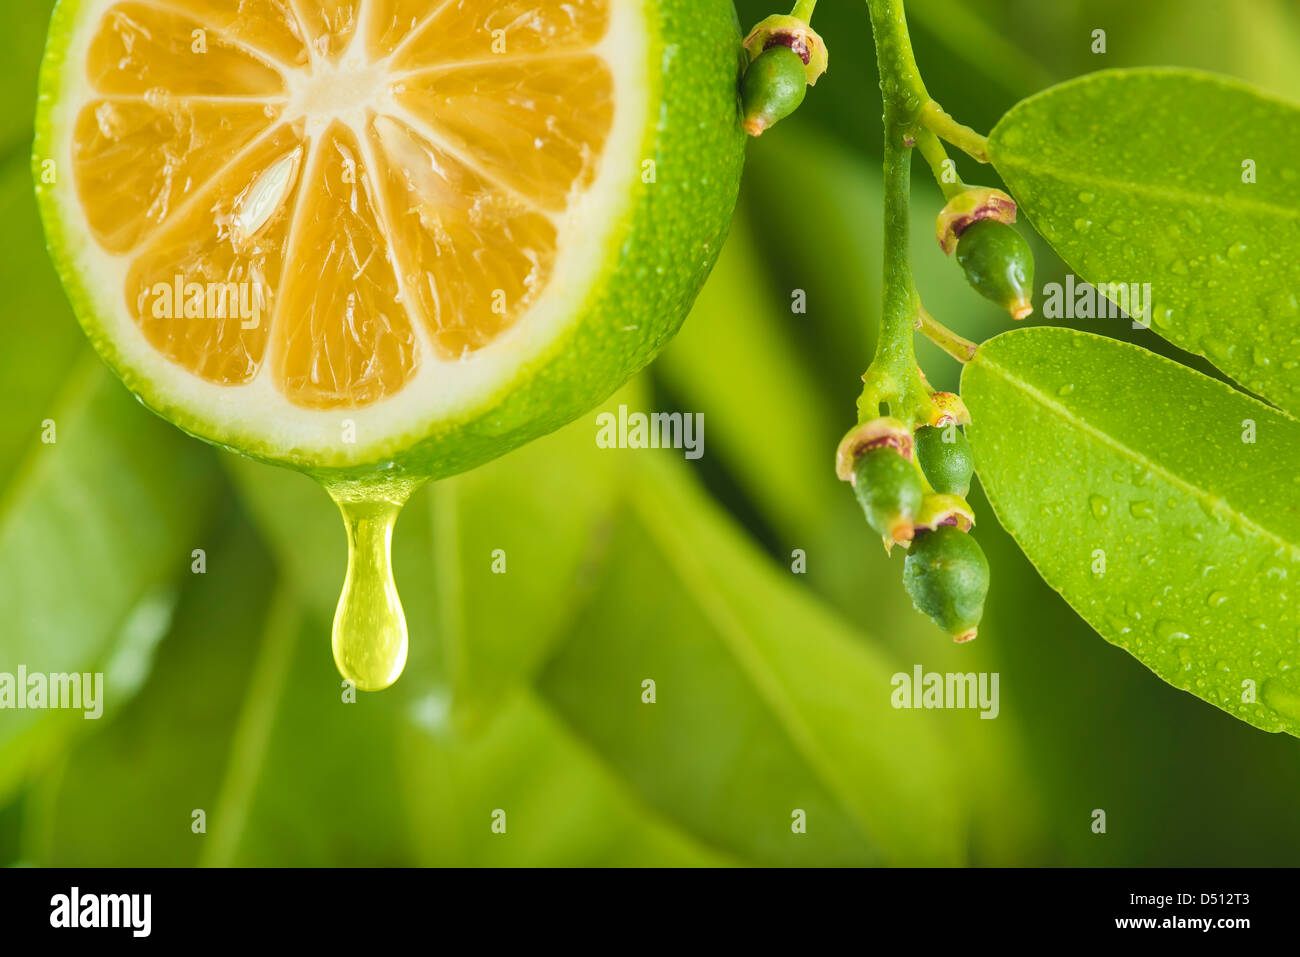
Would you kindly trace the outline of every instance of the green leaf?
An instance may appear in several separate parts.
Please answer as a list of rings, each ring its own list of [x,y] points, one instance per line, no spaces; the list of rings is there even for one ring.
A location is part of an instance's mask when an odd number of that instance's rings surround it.
[[[22,346],[0,350],[0,405],[6,412],[0,420],[0,482],[9,481],[26,451],[39,439],[43,420],[49,416],[58,400],[58,393],[74,364],[91,351],[72,313],[44,247],[43,236],[26,156],[18,156],[0,165],[0,219],[7,227],[0,231],[0,289],[4,289],[4,308],[0,312],[0,329],[8,341]]]
[[[46,866],[273,865],[383,864],[537,866],[602,864],[672,866],[725,863],[646,810],[530,696],[515,695],[479,737],[464,740],[438,725],[434,701],[413,699],[399,687],[345,702],[319,620],[304,616],[296,596],[278,576],[247,520],[229,506],[221,515],[226,533],[211,545],[207,575],[190,578],[148,684],[113,721],[106,720],[41,782],[27,802],[26,861]],[[492,832],[492,812],[500,807],[507,813],[507,834]],[[204,832],[193,831],[195,810],[204,811]]]
[[[321,620],[307,619],[294,659],[272,705],[261,706],[250,688],[248,704],[272,711],[267,734],[253,740],[247,761],[262,769],[242,802],[244,823],[228,860],[238,866],[304,865],[573,866],[603,863],[662,865],[717,863],[719,859],[649,812],[530,695],[517,689],[471,735],[460,732],[448,719],[446,695],[428,689],[428,675],[408,672],[392,689],[346,701],[328,649]],[[493,832],[494,812],[505,812],[506,833]]]
[[[952,863],[965,853],[960,792],[951,776],[951,760],[931,725],[891,706],[891,676],[899,670],[801,592],[785,575],[770,567],[683,475],[686,466],[649,454],[632,480],[633,509],[617,533],[604,578],[564,646],[541,676],[539,689],[558,711],[651,805],[712,846],[762,864]],[[794,811],[806,812],[807,833],[792,833]],[[647,680],[654,680],[654,704],[644,701]]]
[[[1134,346],[1071,330],[1042,327],[1008,332],[982,345],[963,375],[962,391],[975,423],[969,431],[981,480],[999,518],[1046,580],[1106,639],[1130,652],[1165,680],[1264,730],[1300,735],[1300,612],[1291,597],[1300,573],[1300,423],[1214,380]]]
[[[440,626],[458,719],[470,728],[481,724],[517,687],[527,684],[569,622],[576,606],[592,586],[608,541],[627,453],[596,446],[596,411],[555,434],[450,481],[435,483],[429,490],[425,514],[429,515]],[[641,392],[634,388],[619,392],[612,403],[636,402]]]
[[[784,540],[803,544],[828,518],[824,502],[839,486],[831,464],[839,435],[834,416],[818,387],[817,380],[799,359],[798,340],[809,336],[809,317],[775,305],[792,299],[768,287],[752,237],[754,231],[741,213],[685,327],[655,366],[655,371],[688,412],[704,414],[706,455],[718,454]],[[743,370],[743,375],[719,374],[719,356],[726,356],[731,368]]]
[[[0,632],[0,671],[14,673],[21,664],[30,673],[105,672],[104,707],[109,714],[130,698],[147,673],[152,649],[166,631],[175,597],[173,582],[190,572],[191,550],[204,547],[202,532],[220,480],[210,451],[141,408],[86,347],[45,254],[24,158],[7,162],[0,172],[0,212],[8,226],[0,239],[0,288],[6,289],[6,308],[0,311],[0,335],[23,346],[0,352],[0,399],[6,411],[0,422],[0,605],[6,621]],[[8,710],[0,724],[0,797],[14,787],[32,766],[50,758],[71,735],[92,730],[95,723],[69,710]]]
[[[1289,410],[1300,411],[1300,294],[1300,109],[1229,80],[1185,70],[1103,71],[1054,87],[1013,107],[990,134],[988,152],[1035,228],[1086,282],[1150,290],[1143,300],[1153,330],[1182,349],[1201,354],[1248,389]],[[1050,319],[1068,315],[1044,293],[1043,315]]]
[[[57,426],[57,443],[33,446],[26,462],[0,499],[0,607],[5,611],[5,627],[0,634],[0,670],[11,673],[24,664],[28,673],[105,672],[105,708],[115,708],[131,694],[146,673],[152,646],[165,632],[174,598],[172,583],[190,570],[192,550],[204,547],[202,532],[219,479],[207,449],[146,413],[94,359],[70,380],[60,407],[51,415]],[[84,727],[80,712],[27,710],[8,713],[0,728],[0,793],[7,788],[53,737]]]
[[[639,801],[624,782],[587,749],[535,694],[514,694],[474,740],[460,740],[408,723],[401,737],[403,784],[408,805],[419,811],[412,815],[412,843],[417,860],[428,866],[618,866],[710,866],[743,863],[698,843]],[[493,831],[494,813],[504,812],[505,833]]]
[[[78,744],[37,791],[35,817],[46,824],[35,830],[25,851],[34,862],[49,866],[182,866],[194,864],[231,830],[225,819],[233,782],[243,779],[247,734],[235,735],[242,713],[267,702],[267,682],[254,680],[260,647],[274,645],[279,634],[267,632],[267,614],[276,580],[269,556],[227,498],[222,533],[208,549],[206,574],[190,576],[176,608],[175,625],[159,648],[150,681],[115,719],[105,718],[96,735]],[[208,835],[192,832],[192,812],[204,810]],[[263,695],[260,701],[249,696],[251,687]]]

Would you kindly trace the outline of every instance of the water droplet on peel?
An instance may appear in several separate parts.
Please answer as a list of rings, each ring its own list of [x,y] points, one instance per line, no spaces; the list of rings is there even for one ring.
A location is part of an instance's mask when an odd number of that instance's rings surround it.
[[[1080,202],[1087,204],[1089,204],[1095,201],[1095,194],[1085,191],[1079,193],[1077,197]]]
[[[1057,391],[1057,395],[1063,397],[1068,396],[1073,393],[1075,386],[1072,384],[1066,384],[1059,387]]]
[[[332,633],[333,656],[340,673],[363,691],[379,691],[393,684],[402,673],[408,654],[408,627],[392,574],[391,545],[392,531],[402,507],[421,482],[405,483],[398,482],[368,487],[342,485],[326,486],[342,513],[347,534],[349,554],[347,574],[336,611]]]
[[[1210,593],[1207,599],[1207,604],[1213,607],[1220,607],[1229,600],[1229,596],[1225,591],[1217,590]]]
[[[1107,501],[1103,496],[1097,495],[1092,495],[1089,500],[1091,511],[1095,518],[1102,519],[1108,515],[1109,511],[1109,505]]]

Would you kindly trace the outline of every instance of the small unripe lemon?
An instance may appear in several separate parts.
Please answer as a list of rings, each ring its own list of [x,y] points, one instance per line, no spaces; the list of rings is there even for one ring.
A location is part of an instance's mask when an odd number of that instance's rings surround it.
[[[797,53],[784,45],[775,45],[761,53],[748,68],[742,81],[742,97],[744,109],[744,129],[752,136],[758,136],[771,126],[793,113],[803,101],[808,85],[805,64]]]
[[[854,486],[855,494],[865,513],[869,524],[890,543],[911,541],[913,526],[925,493],[915,465],[891,447],[880,447],[867,450],[854,466]]]
[[[972,286],[986,298],[1007,309],[1015,319],[1022,319],[1032,313],[1032,295],[1034,268],[1033,255],[1027,242],[1014,228],[996,220],[988,219],[974,223],[962,232],[956,247],[956,257]]]
[[[961,430],[954,426],[941,428],[923,427],[915,433],[915,445],[917,458],[926,477],[936,492],[949,495],[965,496],[969,491],[974,468],[973,455],[970,444]]]
[[[968,641],[976,637],[989,585],[989,566],[981,548],[971,535],[952,526],[945,526],[918,534],[909,550],[905,563],[903,579],[905,587],[917,610],[927,615],[958,642]]]

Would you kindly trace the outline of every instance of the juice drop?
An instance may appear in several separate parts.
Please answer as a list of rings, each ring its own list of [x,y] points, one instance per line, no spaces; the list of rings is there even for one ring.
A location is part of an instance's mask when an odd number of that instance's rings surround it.
[[[379,691],[392,685],[401,674],[407,660],[408,634],[406,619],[392,573],[391,544],[393,529],[401,509],[419,483],[398,483],[375,486],[334,485],[326,487],[342,512],[348,541],[348,569],[332,627],[332,651],[339,672],[363,691]]]

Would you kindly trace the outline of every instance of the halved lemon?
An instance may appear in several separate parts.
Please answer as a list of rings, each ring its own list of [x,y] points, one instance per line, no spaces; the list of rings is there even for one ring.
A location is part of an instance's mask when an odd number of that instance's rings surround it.
[[[381,466],[435,478],[471,467],[581,415],[651,359],[678,328],[721,247],[735,202],[745,145],[736,104],[741,35],[728,0],[63,0],[54,15],[42,78],[34,165],[50,247],[82,323],[99,352],[145,404],[195,436],[270,461],[306,470],[360,475]]]

